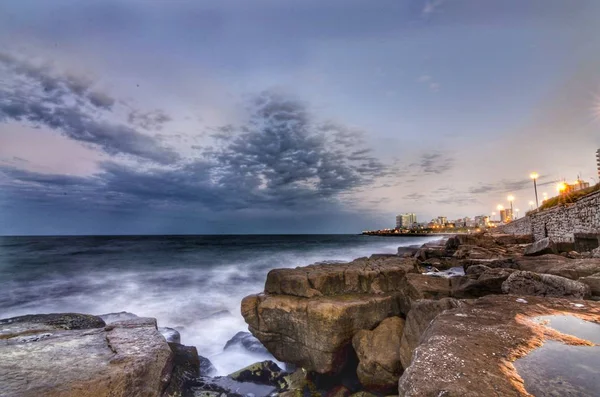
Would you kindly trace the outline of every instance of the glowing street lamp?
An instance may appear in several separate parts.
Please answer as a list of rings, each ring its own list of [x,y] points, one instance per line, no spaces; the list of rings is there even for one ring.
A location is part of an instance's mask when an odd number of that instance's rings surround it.
[[[537,190],[537,180],[539,176],[538,173],[534,172],[533,171],[530,175],[530,177],[533,181],[536,200],[536,208],[540,207],[539,206]]]
[[[529,201],[529,204],[530,210],[533,210],[533,205],[536,204],[532,201]]]
[[[566,183],[562,182],[561,182],[557,184],[557,190],[560,194],[564,193],[567,189],[567,187]]]

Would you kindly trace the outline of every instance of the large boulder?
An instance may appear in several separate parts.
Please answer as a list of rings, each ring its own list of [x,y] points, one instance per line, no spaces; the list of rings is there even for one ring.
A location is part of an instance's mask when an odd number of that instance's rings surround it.
[[[108,325],[99,317],[69,313],[65,314],[33,315],[0,320],[0,376],[3,395],[28,397],[39,396],[83,397],[122,396],[159,396],[170,380],[173,354],[167,342],[157,329],[156,319],[138,318],[114,322]]]
[[[558,254],[559,252],[558,248],[555,242],[547,237],[537,241],[526,247],[524,253],[525,256],[534,256],[550,254]]]
[[[265,295],[251,295],[242,300],[242,314],[249,325],[249,329],[267,348],[274,357],[280,361],[294,364],[311,371],[322,373],[335,373],[340,371],[345,364],[351,352],[351,341],[354,334],[363,329],[372,329],[387,317],[400,315],[400,311],[397,294],[362,295],[348,295],[308,298],[285,295]]]
[[[453,309],[460,305],[460,301],[450,298],[445,298],[438,300],[423,300],[417,301],[412,304],[412,308],[408,314],[402,334],[399,353],[402,367],[407,369],[411,363],[413,352],[418,345],[423,334],[433,319],[446,310]]]
[[[411,365],[406,368],[399,381],[398,395],[403,396],[522,396],[528,395],[521,377],[515,370],[514,361],[540,346],[549,338],[576,344],[590,345],[591,343],[571,335],[562,334],[533,320],[537,316],[557,314],[561,315],[568,314],[600,323],[600,302],[586,301],[584,306],[565,299],[529,297],[525,300],[508,295],[491,295],[472,301],[462,301],[459,307],[440,313],[428,326],[421,339],[421,344],[414,350]],[[551,395],[568,395],[567,390]],[[410,314],[404,331],[410,326]]]
[[[518,257],[514,259],[517,265],[520,270],[551,274],[560,276],[576,280],[582,277],[590,276],[596,273],[600,273],[600,259],[572,259],[557,255],[543,255],[534,257]]]
[[[516,271],[509,276],[502,284],[502,292],[515,295],[535,295],[540,296],[569,297],[577,299],[582,299],[590,296],[590,287],[584,283],[553,275],[545,274],[541,274],[525,271]]]
[[[396,389],[398,380],[402,372],[402,368],[400,360],[400,341],[404,327],[405,321],[399,317],[391,317],[384,320],[372,331],[366,330],[362,330],[355,334],[352,341],[352,344],[359,360],[359,364],[357,370],[357,374],[361,384],[370,390],[378,391],[382,393],[391,393]]]

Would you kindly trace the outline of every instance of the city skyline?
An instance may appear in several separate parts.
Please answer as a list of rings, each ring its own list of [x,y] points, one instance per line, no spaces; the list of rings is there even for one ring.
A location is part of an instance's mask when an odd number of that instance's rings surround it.
[[[537,172],[538,195],[554,196],[557,181],[581,179],[598,183],[596,151],[600,146],[600,31],[600,1],[584,0],[572,4],[559,0],[508,0],[500,2],[425,0],[368,2],[353,0],[278,2],[266,0],[151,2],[128,0],[76,2],[71,1],[11,0],[0,3],[0,234],[351,233],[387,225],[399,208],[409,208],[424,220],[443,214],[454,220],[467,214],[490,216],[510,193],[523,216],[535,199],[530,173]]]

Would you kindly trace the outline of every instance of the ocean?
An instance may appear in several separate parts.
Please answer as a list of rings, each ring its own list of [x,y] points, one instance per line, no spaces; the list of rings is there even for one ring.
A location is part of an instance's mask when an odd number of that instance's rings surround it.
[[[301,266],[324,261],[346,261],[376,253],[395,253],[399,246],[425,243],[432,238],[362,236],[358,235],[244,235],[238,236],[115,236],[47,237],[0,237],[0,318],[31,314],[66,312],[97,314],[126,311],[140,316],[157,318],[159,326],[176,328],[180,332],[182,344],[197,346],[199,354],[211,360],[219,375],[225,375],[257,361],[271,358],[239,349],[223,350],[225,343],[239,331],[248,331],[240,312],[240,302],[244,296],[262,291],[267,273],[274,268]]]

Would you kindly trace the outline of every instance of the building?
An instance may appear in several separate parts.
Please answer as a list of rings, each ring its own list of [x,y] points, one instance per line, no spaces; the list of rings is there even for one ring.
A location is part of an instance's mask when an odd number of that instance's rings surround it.
[[[596,153],[597,163],[598,177],[600,178],[600,149],[598,149]],[[600,183],[600,179],[599,180]]]
[[[506,211],[507,210],[503,209],[501,210],[500,211],[500,221],[501,223],[505,223],[507,222],[507,218]]]
[[[490,220],[489,216],[483,215],[479,215],[481,216],[476,216],[474,219],[475,224],[479,227],[483,227],[487,226],[490,222]]]
[[[402,228],[406,229],[410,228],[415,224],[417,224],[417,218],[416,214],[412,213],[404,213],[406,214],[401,214],[396,216],[396,228],[398,229],[402,229]]]
[[[566,188],[565,193],[573,192],[584,189],[589,188],[590,186],[589,182],[585,182],[578,177],[576,181],[572,184],[566,184]]]
[[[438,216],[436,223],[443,226],[444,224],[445,226],[448,222],[448,221],[447,217],[443,216]]]

